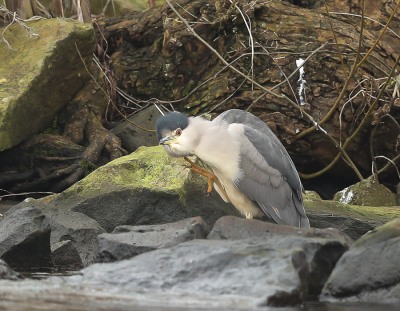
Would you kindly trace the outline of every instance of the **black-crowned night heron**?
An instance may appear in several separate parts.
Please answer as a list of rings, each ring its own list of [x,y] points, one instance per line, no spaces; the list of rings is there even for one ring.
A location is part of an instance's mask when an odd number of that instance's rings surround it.
[[[212,182],[214,182],[214,187],[224,201],[230,202],[243,214],[248,218],[259,217],[266,215],[273,219],[276,223],[306,228],[310,227],[308,219],[306,215],[302,197],[303,187],[295,167],[291,159],[283,145],[267,125],[253,114],[240,110],[233,109],[223,113],[212,121],[199,117],[187,117],[184,113],[173,112],[161,117],[157,120],[156,127],[158,138],[168,155],[175,157],[183,157],[190,162],[192,170],[207,177],[209,184],[208,193],[212,190]],[[212,168],[214,175],[201,168],[186,158],[194,155]]]

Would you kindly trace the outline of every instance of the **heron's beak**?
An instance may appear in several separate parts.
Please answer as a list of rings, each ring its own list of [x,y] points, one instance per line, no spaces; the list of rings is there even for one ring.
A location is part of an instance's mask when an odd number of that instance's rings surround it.
[[[174,136],[167,136],[163,138],[159,141],[160,146],[161,145],[167,145],[171,144],[175,141],[176,137]]]

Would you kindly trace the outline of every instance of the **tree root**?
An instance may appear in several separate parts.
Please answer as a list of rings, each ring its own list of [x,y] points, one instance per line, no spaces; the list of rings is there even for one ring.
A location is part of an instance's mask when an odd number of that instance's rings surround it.
[[[119,138],[110,132],[104,129],[99,119],[93,113],[89,113],[88,119],[86,123],[86,135],[89,142],[88,146],[78,155],[74,157],[53,156],[44,156],[33,154],[32,157],[38,166],[38,159],[48,165],[52,162],[56,162],[55,169],[50,174],[46,174],[50,167],[47,167],[41,171],[40,178],[30,182],[26,182],[15,186],[10,189],[11,192],[16,193],[20,192],[46,190],[53,192],[60,192],[71,186],[92,171],[91,168],[97,167],[96,164],[100,162],[103,151],[105,150],[111,161],[128,153],[121,147]],[[79,150],[79,146],[72,143],[65,137],[61,139],[61,136],[47,135],[40,135],[27,143],[24,147],[26,152],[30,152],[33,149],[37,148],[38,142],[48,146],[55,143],[59,147],[62,140],[64,141],[63,146],[68,145],[74,150],[67,153],[71,154],[74,151]],[[37,174],[34,171],[29,174],[15,174],[14,181],[30,178]],[[56,154],[56,147],[50,148]],[[0,183],[6,178],[2,176]],[[72,161],[71,165],[64,166]],[[108,162],[106,159],[101,162]]]
[[[1,175],[0,176],[0,187],[4,187],[3,186],[8,184],[26,180],[31,178],[36,175],[36,172],[33,170],[29,170],[31,171],[26,171],[21,173],[19,172],[7,172]]]

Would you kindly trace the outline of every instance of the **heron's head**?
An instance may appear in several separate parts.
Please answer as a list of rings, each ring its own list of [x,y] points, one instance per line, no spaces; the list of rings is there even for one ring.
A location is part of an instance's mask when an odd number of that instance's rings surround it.
[[[195,132],[190,130],[190,120],[185,114],[176,112],[172,112],[164,116],[159,117],[156,123],[156,128],[158,139],[160,144],[164,146],[165,151],[172,157],[180,157],[189,156],[193,154],[195,137],[194,138]]]

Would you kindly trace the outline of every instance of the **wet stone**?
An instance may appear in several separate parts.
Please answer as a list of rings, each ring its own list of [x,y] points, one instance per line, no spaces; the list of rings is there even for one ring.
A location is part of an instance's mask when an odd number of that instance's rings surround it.
[[[207,225],[201,217],[195,217],[172,223],[160,225],[134,226],[120,226],[115,228],[112,234],[105,233],[98,236],[99,246],[99,262],[109,262],[133,257],[142,253],[154,250],[160,248],[164,248],[171,247],[183,242],[194,239],[205,239],[209,233],[209,229]]]
[[[375,229],[355,242],[336,264],[336,266],[324,287],[320,298],[325,301],[344,301],[387,302],[400,301],[400,267],[397,260],[400,256],[400,219],[397,219]]]
[[[54,265],[57,269],[62,270],[78,270],[84,267],[82,261],[76,248],[71,240],[67,240],[56,243],[51,246],[51,253]]]
[[[230,216],[226,216],[217,221],[207,239],[226,240],[233,240],[250,239],[254,243],[261,240],[260,244],[277,250],[301,248],[305,254],[309,269],[309,277],[308,281],[309,289],[309,295],[314,296],[318,296],[336,263],[353,242],[347,235],[335,229],[316,229],[312,228],[308,229],[280,225],[264,222],[257,220],[241,219]]]

